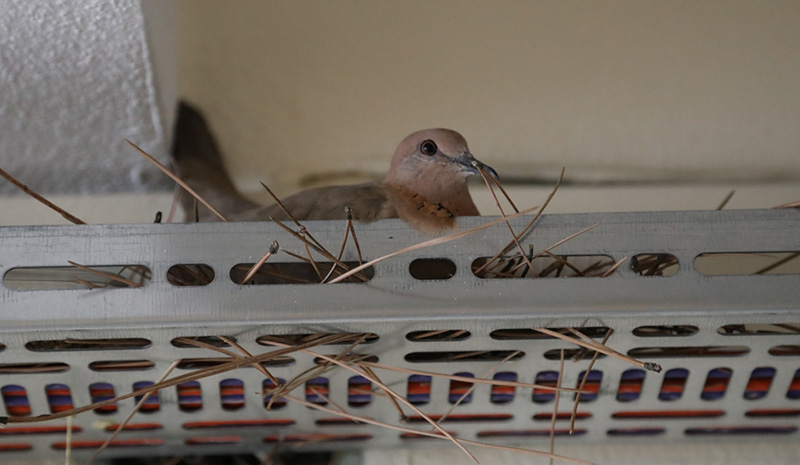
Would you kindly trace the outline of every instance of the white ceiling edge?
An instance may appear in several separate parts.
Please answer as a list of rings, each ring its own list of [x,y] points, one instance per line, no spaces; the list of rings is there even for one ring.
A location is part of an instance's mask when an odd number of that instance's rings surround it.
[[[44,193],[140,192],[171,188],[170,182],[123,141],[128,138],[164,162],[167,158],[177,92],[175,36],[177,10],[174,1],[137,0],[72,2],[65,0],[7,0],[0,4],[0,120],[3,135],[0,139],[0,167],[37,191]],[[0,193],[17,192],[9,183],[1,182]]]

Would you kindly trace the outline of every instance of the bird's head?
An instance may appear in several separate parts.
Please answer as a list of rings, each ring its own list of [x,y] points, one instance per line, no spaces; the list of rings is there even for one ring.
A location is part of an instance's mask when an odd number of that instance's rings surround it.
[[[415,132],[405,138],[399,145],[392,160],[391,170],[383,181],[397,185],[427,183],[435,183],[445,189],[452,185],[465,185],[465,181],[468,176],[479,173],[479,168],[497,180],[498,176],[494,169],[477,160],[471,153],[463,136],[457,132],[449,129],[435,128]]]

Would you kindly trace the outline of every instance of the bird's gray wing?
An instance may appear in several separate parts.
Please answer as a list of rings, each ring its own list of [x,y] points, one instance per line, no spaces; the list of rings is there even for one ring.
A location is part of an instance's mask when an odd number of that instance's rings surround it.
[[[329,186],[305,190],[283,199],[282,203],[291,214],[298,220],[329,220],[346,219],[345,207],[350,207],[353,219],[363,222],[370,222],[380,219],[397,217],[397,212],[389,200],[383,187],[375,183],[366,183],[357,185],[345,186]],[[233,216],[229,219],[240,221],[263,221],[272,218],[282,220],[290,219],[278,205],[272,205]]]

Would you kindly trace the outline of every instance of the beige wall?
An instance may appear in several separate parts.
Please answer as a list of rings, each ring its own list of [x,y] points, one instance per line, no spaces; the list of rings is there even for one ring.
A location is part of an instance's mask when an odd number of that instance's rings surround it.
[[[367,177],[384,173],[396,143],[410,131],[433,126],[453,127],[465,134],[475,154],[508,178],[550,177],[564,164],[571,179],[652,180],[800,180],[800,2],[794,0],[614,1],[356,1],[180,1],[180,92],[207,112],[235,175],[247,189],[263,179],[283,195],[319,176],[339,181],[356,172]]]

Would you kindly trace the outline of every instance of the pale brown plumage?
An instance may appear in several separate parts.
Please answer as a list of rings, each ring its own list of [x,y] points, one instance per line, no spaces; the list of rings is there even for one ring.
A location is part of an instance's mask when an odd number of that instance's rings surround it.
[[[435,233],[455,227],[457,216],[475,216],[479,213],[470,196],[466,177],[478,173],[479,166],[496,178],[494,170],[478,161],[470,153],[465,139],[455,131],[438,128],[415,132],[404,139],[399,145],[392,159],[390,171],[382,180],[363,184],[343,186],[329,186],[305,190],[281,200],[284,205],[297,220],[333,220],[346,218],[345,207],[350,207],[354,220],[368,222],[388,218],[401,218],[418,230]],[[258,221],[272,218],[282,220],[289,219],[278,205],[259,207],[243,198],[234,188],[223,168],[215,147],[210,155],[198,156],[190,151],[200,149],[181,145],[181,120],[200,118],[199,114],[185,115],[191,109],[183,105],[179,117],[174,153],[179,175],[213,205],[219,205],[219,209],[232,221]],[[184,207],[190,206],[192,201],[184,196]],[[203,214],[202,220],[215,220],[211,216]]]

